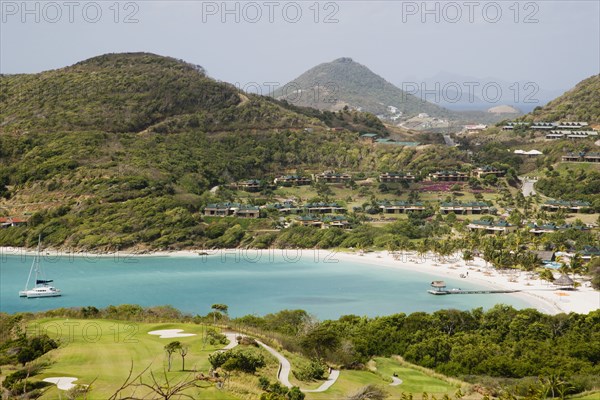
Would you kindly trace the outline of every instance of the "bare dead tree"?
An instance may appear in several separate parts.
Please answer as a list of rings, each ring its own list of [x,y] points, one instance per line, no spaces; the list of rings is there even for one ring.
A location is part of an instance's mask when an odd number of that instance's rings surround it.
[[[158,379],[152,371],[150,373],[150,380],[145,383],[143,377],[152,365],[147,366],[143,371],[134,376],[133,373],[133,363],[132,363],[128,376],[120,387],[108,400],[156,400],[189,399],[193,400],[195,398],[192,394],[184,393],[187,390],[195,388],[203,388],[200,384],[201,380],[192,373],[173,383],[169,378],[166,369],[164,372],[164,382]],[[129,389],[133,389],[133,393],[123,395],[122,393]]]
[[[112,396],[109,397],[108,400],[113,400],[126,399],[120,396],[121,392],[122,392],[128,388],[132,387],[138,379],[141,379],[142,375],[147,372],[151,365],[149,365],[143,370],[132,378],[133,374],[134,365],[132,360],[127,377],[123,383]],[[132,399],[132,397],[128,397],[126,398]]]

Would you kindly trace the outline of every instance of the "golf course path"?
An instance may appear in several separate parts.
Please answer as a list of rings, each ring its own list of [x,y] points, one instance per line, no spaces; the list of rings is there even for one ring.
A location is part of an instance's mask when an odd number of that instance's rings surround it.
[[[229,342],[226,346],[221,349],[224,350],[228,350],[233,348],[237,346],[238,345],[237,338],[240,334],[233,332],[226,332],[225,335],[229,341]]]
[[[340,372],[339,370],[332,369],[328,378],[321,386],[316,389],[301,389],[302,392],[311,393],[323,392],[330,388],[337,380],[339,376]]]
[[[397,386],[403,383],[403,381],[397,377],[395,376],[393,376],[391,377],[393,382],[388,385],[390,386]]]
[[[262,346],[279,361],[280,365],[277,378],[281,383],[283,385],[289,388],[293,386],[289,380],[289,375],[291,371],[291,365],[289,361],[281,354],[271,347],[267,345],[262,342],[257,340],[258,343]],[[321,386],[315,389],[300,389],[302,392],[311,393],[323,392],[330,388],[337,380],[341,371],[332,369],[328,378]]]
[[[271,347],[267,345],[262,342],[257,340],[257,342],[279,361],[280,367],[278,372],[277,379],[285,386],[289,388],[293,386],[289,380],[289,375],[291,371],[291,365],[289,361],[281,354]]]
[[[293,386],[289,380],[289,376],[291,371],[291,364],[284,356],[273,348],[258,340],[255,341],[278,360],[280,365],[278,372],[277,378],[280,383],[286,387],[291,388]],[[340,372],[339,370],[331,369],[328,379],[319,387],[315,389],[299,389],[303,392],[312,393],[323,392],[330,388],[338,379]],[[225,334],[230,342],[221,350],[228,350],[233,348],[238,345],[237,340],[237,336],[241,336],[241,334],[234,332],[226,332]],[[398,384],[402,383],[401,379]]]

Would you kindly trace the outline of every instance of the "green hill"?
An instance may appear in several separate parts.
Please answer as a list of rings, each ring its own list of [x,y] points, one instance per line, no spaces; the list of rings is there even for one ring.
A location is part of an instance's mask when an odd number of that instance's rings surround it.
[[[555,99],[550,102],[545,106],[536,108],[533,112],[524,117],[525,120],[542,121],[556,121],[560,120],[583,121],[593,123],[600,123],[600,75],[595,75],[580,82],[574,88]]]
[[[170,58],[143,53],[109,54],[93,58],[62,69],[27,75],[6,75],[1,78],[2,93],[0,97],[0,125],[5,132],[38,128],[49,130],[60,130],[90,129],[108,131],[134,132],[140,131],[157,122],[174,115],[202,110],[209,111],[236,105],[242,101],[234,87],[219,83],[207,77],[202,68]]]
[[[450,111],[438,106],[420,99],[403,91],[370,70],[365,66],[354,61],[350,58],[340,58],[328,63],[322,63],[304,73],[273,93],[276,98],[285,99],[295,104],[326,110],[338,110],[346,106],[357,108],[376,114],[383,114],[387,112],[389,105],[395,107],[406,116],[411,116],[421,113],[426,113],[432,116],[449,117]]]
[[[352,111],[336,113],[305,108],[268,98],[241,93],[232,86],[214,81],[203,73],[201,67],[158,55],[136,53],[103,55],[63,69],[28,75],[6,75],[1,77],[2,88],[0,134],[0,216],[30,217],[28,226],[0,231],[0,243],[6,245],[32,245],[41,232],[47,245],[91,249],[125,248],[138,245],[190,247],[206,243],[225,232],[207,232],[211,225],[202,219],[200,211],[207,203],[218,201],[236,201],[235,194],[225,191],[217,197],[208,189],[243,179],[256,178],[272,179],[282,173],[321,172],[326,169],[372,170],[378,159],[391,152],[402,156],[387,158],[389,163],[407,163],[419,158],[413,149],[374,149],[358,140],[358,132],[365,130],[386,135],[386,129],[374,115]],[[258,229],[271,229],[271,220],[245,221],[244,230],[254,223]]]
[[[179,60],[147,53],[124,53],[98,56],[65,68],[34,74],[0,75],[0,132],[100,130],[106,132],[140,132],[148,129],[164,133],[193,128],[211,131],[246,129],[303,127],[313,124],[324,126],[340,126],[351,129],[368,129],[385,133],[385,128],[375,117],[362,113],[350,123],[340,116],[278,102],[270,98],[244,94],[232,85],[216,81],[206,75],[202,67]]]

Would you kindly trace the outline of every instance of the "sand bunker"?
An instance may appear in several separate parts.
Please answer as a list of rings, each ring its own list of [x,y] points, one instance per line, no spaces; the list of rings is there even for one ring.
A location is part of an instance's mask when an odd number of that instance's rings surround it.
[[[58,389],[67,391],[71,389],[77,385],[72,383],[78,379],[79,378],[69,377],[53,377],[51,378],[47,378],[43,379],[44,382],[48,382],[51,383],[56,384]]]
[[[403,381],[399,378],[395,376],[392,376],[391,378],[393,382],[388,385],[391,386],[397,386],[403,383]]]
[[[184,329],[167,329],[165,330],[160,330],[152,331],[148,332],[148,334],[153,335],[158,335],[160,339],[161,338],[178,338],[185,337],[196,336],[196,334],[190,333],[182,333]]]

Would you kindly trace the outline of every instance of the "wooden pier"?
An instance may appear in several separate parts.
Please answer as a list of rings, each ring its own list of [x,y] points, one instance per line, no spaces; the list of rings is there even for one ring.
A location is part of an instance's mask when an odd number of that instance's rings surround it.
[[[447,290],[446,286],[444,281],[432,281],[431,286],[435,289],[431,289],[427,291],[427,292],[433,295],[439,295],[462,294],[501,294],[521,292],[519,290],[500,289],[496,290],[492,289],[476,290],[471,290],[453,289]]]
[[[492,294],[513,293],[520,292],[520,290],[470,290],[454,289],[452,290],[428,290],[427,292],[434,295],[440,295],[461,294]]]

